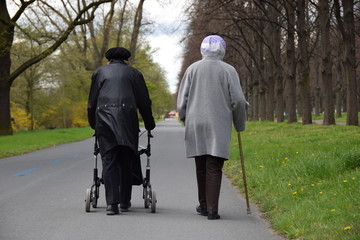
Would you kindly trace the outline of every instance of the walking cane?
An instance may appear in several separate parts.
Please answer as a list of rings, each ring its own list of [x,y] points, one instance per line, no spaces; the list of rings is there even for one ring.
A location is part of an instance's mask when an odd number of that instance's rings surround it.
[[[242,147],[241,138],[240,132],[238,132],[238,141],[240,157],[242,171],[243,175],[243,179],[245,191],[246,200],[247,208],[247,214],[251,214],[251,212],[249,202],[247,187],[246,174],[245,170],[244,159]]]

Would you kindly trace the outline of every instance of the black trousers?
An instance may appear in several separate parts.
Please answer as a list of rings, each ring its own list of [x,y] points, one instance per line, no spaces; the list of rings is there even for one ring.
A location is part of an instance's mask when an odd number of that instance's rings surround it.
[[[208,211],[218,212],[218,207],[220,191],[222,176],[222,169],[225,159],[208,155],[200,156],[195,157],[196,168],[196,172],[198,188],[198,198],[200,204],[206,206]]]
[[[117,146],[108,151],[102,155],[102,163],[103,169],[102,176],[105,187],[105,191],[106,201],[107,205],[114,204],[127,204],[131,201],[132,183],[132,162],[134,158],[134,153],[129,147],[123,146]]]

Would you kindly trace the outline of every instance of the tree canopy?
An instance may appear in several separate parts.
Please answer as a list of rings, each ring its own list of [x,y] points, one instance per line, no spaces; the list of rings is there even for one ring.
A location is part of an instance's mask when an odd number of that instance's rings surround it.
[[[148,31],[144,26],[150,23],[143,23],[142,16],[143,0],[136,4],[127,0],[99,0],[95,1],[79,0],[43,1],[44,0],[14,1],[0,0],[0,93],[0,135],[7,135],[18,130],[29,130],[38,128],[73,127],[88,126],[86,107],[92,72],[98,67],[107,63],[103,56],[109,47],[122,46],[133,50],[132,65],[143,72],[153,103],[154,115],[158,117],[173,106],[171,94],[162,69],[152,58],[153,51],[144,38]],[[11,18],[8,9],[16,10]],[[17,126],[22,122],[26,122],[23,127]]]

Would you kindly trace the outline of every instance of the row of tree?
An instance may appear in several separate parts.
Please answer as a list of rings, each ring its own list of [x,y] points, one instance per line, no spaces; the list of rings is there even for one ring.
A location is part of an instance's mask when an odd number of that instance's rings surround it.
[[[40,128],[71,127],[87,126],[87,101],[90,85],[91,74],[98,67],[106,63],[104,57],[108,48],[116,46],[124,46],[132,52],[131,63],[143,73],[153,102],[153,109],[155,116],[162,114],[171,108],[172,97],[162,69],[151,57],[153,51],[144,39],[144,35],[148,30],[149,22],[144,23],[142,14],[145,0],[139,0],[135,5],[134,1],[124,0],[71,0],[49,1],[42,0],[10,1],[0,0],[0,136],[12,134],[14,130],[24,130]],[[16,9],[14,15],[10,17],[8,9]]]
[[[180,77],[191,63],[201,58],[199,49],[201,41],[206,35],[213,34],[221,35],[227,41],[227,49],[225,60],[234,66],[238,70],[246,97],[250,103],[249,120],[265,120],[282,122],[287,116],[289,122],[298,122],[298,116],[302,117],[303,124],[312,124],[312,113],[318,114],[324,113],[324,125],[336,124],[334,115],[340,116],[343,112],[347,112],[346,124],[359,126],[358,114],[360,106],[359,54],[356,56],[356,47],[360,48],[360,6],[359,1],[349,0],[290,0],[195,0],[193,6],[189,12],[191,20],[186,41],[187,45]]]

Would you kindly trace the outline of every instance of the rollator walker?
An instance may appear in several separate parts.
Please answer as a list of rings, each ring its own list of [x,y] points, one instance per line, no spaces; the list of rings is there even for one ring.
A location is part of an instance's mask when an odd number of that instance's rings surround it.
[[[143,185],[143,190],[144,208],[150,208],[151,213],[156,213],[156,205],[157,201],[156,196],[156,192],[152,188],[150,182],[150,163],[151,149],[150,138],[154,138],[153,137],[150,131],[147,131],[147,148],[139,145],[138,149],[138,153],[133,163],[133,185]],[[97,138],[95,135],[94,152],[94,160],[93,179],[93,183],[91,187],[86,189],[85,204],[85,211],[90,212],[91,205],[93,208],[97,208],[97,205],[100,191],[100,187],[103,181],[98,175],[97,161],[97,157],[100,151],[98,144]],[[141,165],[141,155],[146,154],[147,158],[146,167],[145,178],[143,178],[142,170]]]

